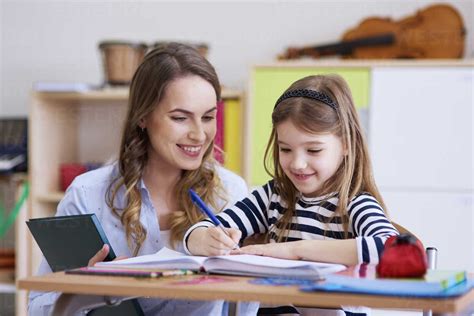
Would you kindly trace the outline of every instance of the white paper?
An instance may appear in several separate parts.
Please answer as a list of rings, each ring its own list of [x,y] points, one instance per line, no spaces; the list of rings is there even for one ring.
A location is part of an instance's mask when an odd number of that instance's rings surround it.
[[[199,270],[202,266],[208,272],[236,275],[267,276],[291,277],[306,278],[318,278],[324,275],[344,270],[345,266],[337,264],[322,263],[309,261],[281,259],[270,257],[251,255],[232,255],[211,257],[195,256],[188,256],[165,247],[155,254],[142,256],[116,261],[96,263],[96,267],[120,268],[135,269],[186,269]]]

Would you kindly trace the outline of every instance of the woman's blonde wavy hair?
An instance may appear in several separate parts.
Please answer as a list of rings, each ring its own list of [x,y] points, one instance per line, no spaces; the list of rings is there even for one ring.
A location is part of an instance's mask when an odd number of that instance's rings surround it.
[[[301,97],[291,97],[280,102],[272,112],[272,132],[265,153],[264,163],[266,171],[274,178],[275,188],[280,195],[287,208],[284,214],[274,227],[273,231],[277,234],[279,243],[287,239],[292,218],[295,214],[295,207],[300,193],[284,172],[280,165],[278,139],[276,128],[280,123],[290,120],[303,131],[313,133],[332,133],[340,138],[347,153],[335,174],[325,182],[317,194],[321,196],[334,192],[338,193],[339,202],[333,216],[341,216],[346,239],[348,235],[349,223],[347,207],[351,199],[361,192],[366,192],[375,197],[385,211],[385,205],[374,181],[367,145],[349,87],[343,78],[338,75],[316,75],[303,78],[293,83],[285,92],[297,89],[308,89],[321,92],[331,97],[337,103],[336,110],[322,102],[313,99]]]
[[[134,255],[137,255],[146,237],[147,232],[140,221],[140,216],[142,201],[139,186],[140,180],[147,162],[150,143],[147,133],[139,127],[139,123],[153,111],[163,98],[166,87],[172,81],[190,75],[197,75],[210,83],[213,87],[218,101],[221,97],[221,90],[219,81],[213,66],[194,49],[186,45],[177,43],[168,43],[161,45],[147,54],[135,73],[131,81],[127,115],[121,141],[118,165],[119,169],[119,174],[111,183],[107,191],[107,203],[113,213],[121,219],[121,223],[125,228],[128,245]],[[203,160],[199,168],[195,170],[184,170],[173,191],[177,202],[177,211],[172,213],[171,224],[171,241],[174,246],[182,239],[185,232],[190,226],[204,218],[201,212],[193,205],[188,196],[188,189],[193,188],[207,203],[218,211],[217,197],[224,198],[223,188],[215,169],[216,164],[213,156],[214,142],[212,142],[204,155]],[[126,204],[124,208],[118,208],[114,202],[121,187],[125,189]]]

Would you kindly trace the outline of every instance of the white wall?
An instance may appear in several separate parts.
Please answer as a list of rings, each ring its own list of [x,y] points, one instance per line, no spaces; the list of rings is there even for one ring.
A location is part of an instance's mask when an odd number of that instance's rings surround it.
[[[249,68],[252,64],[271,61],[289,45],[322,44],[338,40],[347,29],[355,26],[363,19],[371,15],[391,17],[395,19],[411,14],[436,1],[381,0],[307,1],[263,1],[256,2],[218,1],[209,2],[199,1],[149,1],[136,3],[131,1],[48,1],[0,0],[1,22],[1,48],[0,55],[1,65],[0,116],[26,115],[28,111],[28,96],[33,81],[73,81],[96,83],[102,82],[101,63],[97,47],[98,42],[105,39],[142,40],[148,43],[170,39],[207,42],[210,46],[210,60],[215,66],[224,85],[234,88],[245,89],[248,78]],[[455,6],[463,16],[467,30],[466,57],[473,57],[473,2],[469,0],[447,1]]]

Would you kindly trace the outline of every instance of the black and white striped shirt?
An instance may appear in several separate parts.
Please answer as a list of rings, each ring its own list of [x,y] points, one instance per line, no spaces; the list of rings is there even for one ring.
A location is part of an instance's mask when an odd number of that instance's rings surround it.
[[[275,192],[273,180],[256,189],[246,198],[238,202],[232,207],[221,212],[217,216],[224,226],[238,228],[242,233],[242,240],[251,235],[266,233],[271,229],[270,238],[271,243],[276,241],[279,230],[274,227],[275,223],[282,217],[286,209],[280,195]],[[349,219],[348,238],[356,238],[359,263],[378,263],[385,242],[389,237],[398,233],[386,216],[381,206],[373,196],[367,193],[362,193],[353,198],[347,207]],[[333,216],[339,201],[337,194],[321,197],[313,198],[301,197],[297,202],[287,241],[308,240],[324,240],[345,239],[341,216]],[[204,220],[192,226],[185,235],[184,241],[191,231],[197,227],[214,225],[208,220]]]

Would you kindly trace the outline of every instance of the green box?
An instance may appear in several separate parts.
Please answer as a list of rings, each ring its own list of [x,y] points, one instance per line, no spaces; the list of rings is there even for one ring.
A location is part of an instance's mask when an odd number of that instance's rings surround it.
[[[321,74],[339,74],[347,81],[351,89],[356,107],[359,109],[367,108],[369,104],[370,70],[366,67],[345,68],[329,67],[303,67],[299,68],[291,67],[273,67],[264,66],[260,67],[255,67],[252,74],[253,78],[250,105],[250,137],[249,141],[250,157],[249,173],[251,186],[263,185],[271,178],[265,171],[263,165],[264,153],[271,131],[271,115],[275,102],[279,97],[294,81],[310,75]]]

